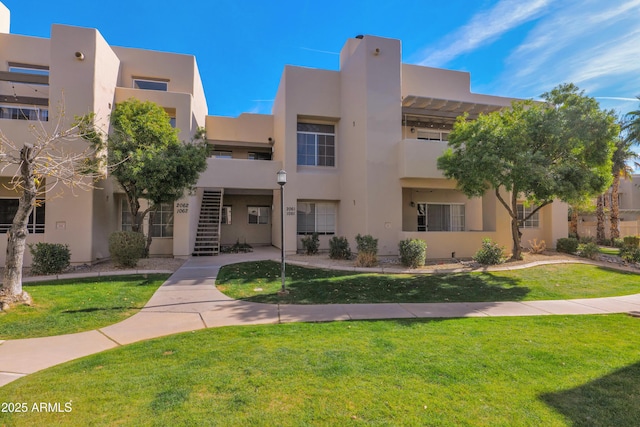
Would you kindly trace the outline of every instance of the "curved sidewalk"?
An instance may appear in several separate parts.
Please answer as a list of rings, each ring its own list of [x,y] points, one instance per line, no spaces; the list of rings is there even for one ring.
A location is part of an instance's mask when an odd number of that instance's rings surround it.
[[[449,318],[472,317],[592,314],[623,313],[640,311],[640,294],[619,297],[565,300],[509,302],[447,303],[399,303],[310,305],[262,304],[233,300],[215,289],[215,280],[220,267],[226,264],[252,260],[278,259],[279,253],[275,248],[259,248],[253,253],[240,255],[236,254],[211,257],[191,258],[162,285],[139,313],[119,323],[96,330],[74,334],[50,337],[10,340],[0,343],[0,386],[26,375],[61,363],[123,345],[152,338],[178,333],[219,326],[346,320],[364,320],[414,318]]]

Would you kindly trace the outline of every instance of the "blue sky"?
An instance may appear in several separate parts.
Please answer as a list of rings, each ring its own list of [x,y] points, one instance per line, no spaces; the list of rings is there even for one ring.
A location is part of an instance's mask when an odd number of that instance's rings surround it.
[[[51,23],[57,23],[97,28],[109,43],[114,45],[192,54],[197,58],[209,106],[209,114],[235,116],[243,112],[269,113],[283,68],[287,64],[330,69],[338,69],[338,53],[347,38],[361,33],[402,39],[404,62],[471,72],[473,92],[533,99],[562,82],[573,82],[600,101],[602,106],[624,113],[639,106],[636,96],[640,95],[640,0],[407,0],[403,2],[375,1],[263,1],[220,0],[171,2],[156,0],[93,2],[66,1],[40,2],[17,0],[1,0],[11,11],[11,33],[49,38]]]

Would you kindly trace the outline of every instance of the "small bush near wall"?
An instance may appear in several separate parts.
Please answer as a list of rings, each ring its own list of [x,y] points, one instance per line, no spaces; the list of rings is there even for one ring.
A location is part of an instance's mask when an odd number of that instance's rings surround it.
[[[335,236],[330,239],[329,244],[329,257],[332,259],[342,259],[346,260],[350,259],[352,255],[347,237],[341,237]]]
[[[573,254],[577,252],[579,243],[576,238],[568,237],[570,238],[561,238],[557,240],[556,245],[556,250],[559,252]]]
[[[37,243],[28,245],[32,258],[32,274],[38,275],[57,274],[63,272],[70,264],[70,251],[68,245],[49,243]]]
[[[640,236],[625,236],[623,240],[623,246],[636,247],[640,247]]]
[[[627,262],[632,263],[640,263],[640,248],[631,246],[625,246],[621,248],[619,254],[622,259]]]
[[[314,233],[310,236],[306,236],[301,239],[302,244],[306,254],[309,255],[314,255],[318,253],[319,247],[319,240],[318,233]]]
[[[111,257],[116,264],[116,265],[124,267],[135,267],[139,259],[143,256],[146,244],[144,235],[141,233],[130,231],[119,231],[111,234],[109,238],[109,250]]]
[[[504,252],[504,248],[500,247],[498,244],[487,238],[483,240],[481,248],[477,251],[473,257],[474,260],[479,263],[485,265],[494,265],[503,263],[506,259]]]
[[[616,248],[622,248],[624,245],[624,239],[622,238],[616,238],[612,239],[612,246]]]
[[[593,260],[597,258],[597,256],[600,252],[600,248],[595,242],[590,242],[585,244],[580,244],[578,247],[578,253],[580,257],[588,258]]]
[[[420,239],[406,239],[399,242],[398,246],[399,246],[400,259],[403,265],[412,268],[416,268],[425,264],[426,258],[426,251],[427,247],[426,242]]]
[[[357,248],[358,254],[356,260],[356,266],[361,267],[370,267],[374,266],[378,264],[377,256],[378,248],[378,240],[369,235],[361,236],[359,233],[355,238],[357,244]]]

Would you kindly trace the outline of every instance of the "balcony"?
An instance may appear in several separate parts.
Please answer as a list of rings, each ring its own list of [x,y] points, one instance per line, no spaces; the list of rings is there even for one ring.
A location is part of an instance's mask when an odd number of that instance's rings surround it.
[[[283,167],[280,161],[257,160],[216,158],[207,158],[207,170],[201,174],[197,186],[200,187],[216,187],[246,189],[273,189],[277,187],[276,180],[276,173]]]
[[[447,148],[447,141],[440,141],[412,139],[404,139],[398,143],[399,165],[399,178],[423,178],[446,179],[441,171],[437,169],[437,160]]]

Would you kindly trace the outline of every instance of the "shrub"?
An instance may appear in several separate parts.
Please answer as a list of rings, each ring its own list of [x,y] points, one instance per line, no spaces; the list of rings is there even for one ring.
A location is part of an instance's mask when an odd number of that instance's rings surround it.
[[[483,240],[481,248],[477,251],[473,257],[474,260],[479,263],[485,265],[494,265],[503,263],[506,259],[504,255],[504,249],[490,239],[487,238]]]
[[[367,252],[358,252],[355,263],[356,267],[373,267],[378,265],[377,255]]]
[[[425,264],[427,246],[425,241],[420,239],[407,239],[399,242],[398,246],[399,246],[400,259],[403,265],[412,268],[416,268]]]
[[[638,247],[640,247],[640,236],[627,236],[623,238],[623,246]]]
[[[318,253],[319,245],[319,240],[318,233],[314,233],[310,236],[306,236],[301,239],[301,241],[307,255],[313,255]]]
[[[597,255],[600,253],[600,249],[598,245],[594,242],[590,242],[585,244],[579,244],[578,249],[579,256],[586,258],[592,259],[596,259]]]
[[[588,243],[596,243],[597,241],[595,237],[593,236],[584,236],[579,238],[579,243],[587,244]]]
[[[130,231],[119,231],[111,234],[109,238],[109,252],[116,265],[124,267],[135,267],[138,261],[144,254],[146,244],[144,235],[141,233]]]
[[[529,240],[530,249],[530,253],[535,254],[539,254],[543,253],[546,249],[546,244],[544,240],[539,241],[538,243],[536,238],[534,238],[533,241]]]
[[[352,255],[351,252],[348,240],[346,237],[341,237],[335,236],[330,239],[329,244],[329,257],[332,259],[350,259]]]
[[[238,239],[234,245],[221,247],[220,250],[221,253],[247,253],[252,252],[252,246],[246,243],[247,242],[241,243],[240,244],[239,239]]]
[[[377,246],[379,241],[370,235],[361,236],[359,233],[355,238],[357,245],[357,249],[358,253],[363,252],[369,253],[375,255],[377,255],[378,250]]]
[[[622,259],[627,262],[632,263],[640,263],[640,247],[626,246],[620,249],[619,255]]]
[[[622,238],[616,238],[612,239],[612,246],[616,248],[622,248],[624,245],[624,239]]]
[[[577,239],[571,237],[567,238],[561,238],[557,240],[556,245],[556,250],[559,252],[573,254],[577,252],[579,243]]]
[[[612,240],[609,238],[605,238],[598,242],[600,245],[605,246],[612,246]]]
[[[64,271],[70,264],[70,251],[68,245],[53,243],[37,243],[28,245],[32,258],[32,273],[38,275],[56,274]]]
[[[356,260],[356,266],[363,267],[370,267],[374,266],[378,264],[377,255],[378,247],[377,249],[378,240],[369,235],[361,236],[359,233],[355,238],[357,244],[357,248],[358,254]]]

